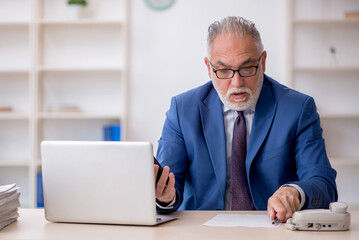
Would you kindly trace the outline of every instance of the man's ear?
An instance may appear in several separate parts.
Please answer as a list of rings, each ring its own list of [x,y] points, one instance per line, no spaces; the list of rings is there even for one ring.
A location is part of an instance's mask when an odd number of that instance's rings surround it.
[[[263,74],[265,72],[266,66],[266,62],[267,52],[265,51],[264,50],[263,55],[261,61],[262,62]]]
[[[211,70],[211,67],[209,61],[210,60],[206,57],[205,56],[204,60],[207,67],[209,78],[212,79],[211,72],[212,74]]]

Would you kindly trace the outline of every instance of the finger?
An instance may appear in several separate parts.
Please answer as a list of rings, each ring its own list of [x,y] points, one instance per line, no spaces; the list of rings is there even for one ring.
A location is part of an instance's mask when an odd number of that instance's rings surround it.
[[[174,187],[175,183],[175,178],[173,173],[170,173],[169,175],[169,179],[168,183],[165,187],[161,195],[157,197],[158,200],[165,203],[169,203],[174,199],[176,191]]]
[[[172,201],[174,197],[176,191],[175,190],[175,178],[173,173],[170,173],[169,175],[169,179],[168,183],[163,192],[163,198],[169,200],[167,201]]]
[[[285,218],[287,210],[280,199],[277,195],[273,195],[269,200],[269,204],[273,209],[275,213],[275,217],[274,215],[273,220],[276,216],[278,220],[283,221]]]
[[[280,220],[285,221],[294,214],[293,213],[291,206],[291,202],[287,200],[289,196],[283,196],[283,197],[279,199],[283,202],[282,203],[286,210],[284,216],[284,218]]]
[[[166,186],[166,182],[168,177],[169,171],[169,167],[167,166],[166,165],[163,169],[162,173],[159,180],[156,185],[156,198],[161,197]]]
[[[157,173],[158,175],[159,166],[156,164],[154,164],[154,177],[155,183],[156,185]]]
[[[169,180],[167,186],[167,187],[174,188],[175,184],[175,177],[173,173],[170,173],[169,176]]]
[[[155,191],[156,195],[156,198],[160,197],[162,195],[165,185],[164,186],[163,182],[160,181],[161,178],[157,181],[157,178],[154,180],[158,182],[156,182],[155,186],[156,192]]]
[[[164,186],[167,184],[167,180],[169,176],[170,170],[171,169],[167,166],[166,165],[163,169],[162,173],[160,177],[160,180],[159,181],[163,182]]]
[[[273,207],[272,207],[269,202],[268,200],[267,213],[271,221],[275,220],[276,216],[276,213]]]

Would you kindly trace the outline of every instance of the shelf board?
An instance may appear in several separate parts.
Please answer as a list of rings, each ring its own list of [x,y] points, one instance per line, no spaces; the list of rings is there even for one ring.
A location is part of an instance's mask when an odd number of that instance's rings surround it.
[[[306,66],[302,66],[300,67],[294,67],[293,70],[299,72],[299,71],[306,72],[359,72],[359,66],[320,66],[316,67]]]
[[[5,28],[12,27],[10,28],[15,27],[27,27],[31,24],[29,22],[23,21],[14,21],[12,22],[0,22],[0,28],[2,28],[7,27]]]
[[[27,114],[16,113],[6,112],[0,112],[0,120],[25,120],[29,119],[29,115]]]
[[[38,69],[39,71],[44,72],[121,72],[123,68],[119,67],[50,67],[40,66]]]
[[[335,157],[329,157],[331,164],[335,166],[359,166],[359,156],[358,158],[352,157],[348,158],[344,157],[339,158]]]
[[[297,19],[293,20],[293,23],[297,25],[307,25],[314,26],[312,25],[321,26],[331,27],[344,26],[359,26],[359,19]]]
[[[121,115],[117,115],[111,114],[112,115],[106,114],[99,114],[85,113],[79,112],[81,113],[65,113],[67,112],[51,113],[43,112],[38,114],[38,118],[41,119],[120,119],[122,118]]]
[[[30,70],[28,69],[0,69],[0,74],[19,74],[17,73],[25,74],[29,73]]]
[[[0,162],[0,167],[28,167],[30,162],[29,160],[15,160],[1,159]]]
[[[337,113],[323,112],[319,112],[321,118],[324,119],[346,119],[359,118],[359,113]]]
[[[39,20],[39,24],[46,26],[59,26],[78,25],[109,25],[120,26],[124,23],[123,22],[122,20],[108,20],[92,19],[88,19],[68,20],[57,20],[45,19],[41,19],[43,20]]]

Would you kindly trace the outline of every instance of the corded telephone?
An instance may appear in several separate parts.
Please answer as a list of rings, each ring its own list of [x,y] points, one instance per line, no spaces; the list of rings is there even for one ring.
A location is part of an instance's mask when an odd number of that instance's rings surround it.
[[[348,207],[346,203],[342,202],[332,202],[328,209],[304,210],[295,212],[292,217],[287,220],[286,224],[286,228],[292,230],[322,231],[340,231],[349,230],[350,222],[350,213],[346,212]]]

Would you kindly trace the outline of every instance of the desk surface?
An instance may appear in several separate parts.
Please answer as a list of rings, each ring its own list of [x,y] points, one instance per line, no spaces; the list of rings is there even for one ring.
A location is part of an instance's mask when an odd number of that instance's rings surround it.
[[[154,239],[158,240],[163,239],[169,240],[176,239],[184,240],[189,239],[194,239],[198,240],[203,239],[239,239],[244,236],[251,240],[260,239],[289,239],[293,240],[314,239],[336,240],[359,239],[359,211],[355,211],[351,212],[351,227],[349,231],[339,232],[316,232],[294,231],[287,230],[283,224],[277,228],[256,228],[234,227],[215,227],[203,226],[203,223],[220,213],[261,214],[267,213],[258,211],[252,212],[242,212],[238,211],[234,212],[202,211],[179,211],[175,213],[179,219],[156,226],[147,227],[143,226],[106,225],[90,224],[51,223],[45,220],[43,209],[19,209],[20,216],[18,220],[0,231],[0,239],[127,239],[131,240],[144,239]]]

